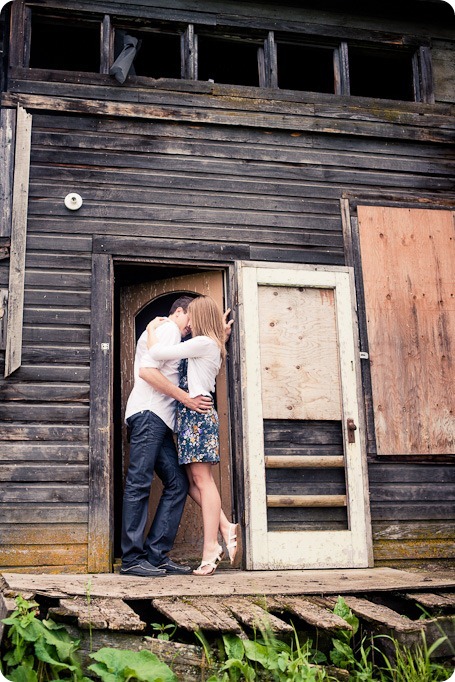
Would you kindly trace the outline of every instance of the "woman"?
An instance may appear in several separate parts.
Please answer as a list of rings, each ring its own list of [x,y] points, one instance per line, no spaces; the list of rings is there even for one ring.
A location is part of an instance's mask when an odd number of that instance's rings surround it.
[[[178,402],[177,411],[178,451],[179,463],[186,465],[189,482],[189,494],[202,510],[204,540],[202,562],[194,574],[204,576],[213,575],[224,554],[222,547],[218,544],[218,530],[223,538],[232,565],[236,556],[238,525],[229,522],[221,507],[221,498],[212,473],[212,465],[220,462],[218,416],[213,406],[205,415],[189,410]],[[199,296],[189,304],[188,309],[192,339],[173,346],[165,346],[159,343],[155,333],[156,327],[163,322],[163,318],[156,318],[147,327],[150,354],[154,360],[181,359],[180,370],[180,387],[190,392],[190,396],[211,395],[215,389],[215,380],[226,355],[225,344],[232,322],[226,325],[220,310],[214,300],[208,296]]]

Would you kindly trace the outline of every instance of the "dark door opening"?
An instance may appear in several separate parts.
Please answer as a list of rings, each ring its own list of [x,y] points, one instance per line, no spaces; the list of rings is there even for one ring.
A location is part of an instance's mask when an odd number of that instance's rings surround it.
[[[185,268],[144,265],[122,265],[117,266],[115,281],[115,318],[114,413],[114,550],[115,563],[119,563],[121,552],[120,544],[123,486],[128,464],[129,449],[124,421],[125,405],[133,384],[133,368],[136,342],[150,320],[157,315],[166,315],[173,301],[182,294],[195,295],[202,293],[211,295],[219,303],[220,307],[224,308],[224,279],[222,270],[205,271]],[[217,380],[216,399],[220,422],[221,463],[218,467],[218,482],[224,510],[228,515],[232,515],[232,502],[230,474],[229,419],[226,374],[222,369]],[[188,500],[172,554],[173,558],[198,561],[202,546],[202,527],[200,511],[192,500]],[[161,488],[161,482],[157,478],[153,483],[150,501],[149,523],[153,518]]]

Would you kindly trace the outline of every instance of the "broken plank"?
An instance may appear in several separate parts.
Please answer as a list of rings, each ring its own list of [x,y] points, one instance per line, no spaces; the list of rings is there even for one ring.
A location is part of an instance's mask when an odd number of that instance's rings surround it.
[[[455,595],[448,595],[429,593],[406,593],[403,595],[406,599],[414,601],[426,608],[435,608],[446,609],[455,607]]]
[[[342,618],[326,608],[307,599],[299,597],[289,597],[277,596],[274,601],[280,605],[286,610],[296,615],[309,624],[315,627],[330,631],[343,630],[352,631],[352,626]],[[273,605],[269,606],[273,611]]]
[[[192,604],[180,599],[169,599],[152,599],[152,606],[168,618],[178,626],[190,631],[196,631],[200,629],[215,631],[217,630],[211,618],[206,615]]]
[[[272,631],[280,633],[289,633],[293,631],[293,627],[284,621],[269,613],[249,599],[240,597],[232,597],[223,600],[223,602],[240,622],[250,627],[257,628],[270,628]]]
[[[83,629],[99,629],[133,631],[141,631],[145,629],[146,625],[128,605],[120,599],[105,598],[91,598],[90,601],[85,598],[76,597],[72,599],[61,599],[58,607],[49,608],[49,614],[56,619],[61,620],[77,621],[78,626]]]
[[[376,604],[366,599],[352,596],[342,596],[345,602],[354,614],[362,618],[368,622],[383,625],[394,630],[398,633],[415,632],[422,630],[424,626],[422,621],[413,621],[385,606]],[[331,606],[336,604],[336,599],[332,598],[327,598],[324,600],[316,600],[320,603],[323,601]]]
[[[230,610],[218,599],[201,597],[196,599],[189,600],[187,602],[209,617],[213,624],[213,629],[222,632],[231,632],[240,635],[244,635],[242,628],[236,619],[232,617]]]

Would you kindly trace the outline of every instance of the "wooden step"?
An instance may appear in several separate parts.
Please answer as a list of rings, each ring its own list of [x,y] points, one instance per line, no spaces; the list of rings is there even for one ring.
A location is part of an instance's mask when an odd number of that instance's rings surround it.
[[[75,597],[71,599],[61,599],[58,607],[50,607],[49,612],[50,617],[62,621],[77,621],[78,626],[82,629],[105,629],[119,631],[141,632],[146,628],[146,624],[140,618],[122,599],[108,598],[91,598],[90,601],[81,597]]]
[[[455,607],[455,594],[445,594],[423,593],[407,593],[403,595],[406,599],[414,601],[426,608],[450,609]]]
[[[423,621],[414,621],[385,606],[376,604],[366,599],[352,596],[343,595],[343,599],[355,615],[370,623],[385,626],[397,632],[418,632],[424,629]],[[332,607],[335,606],[337,599],[330,597],[325,598],[314,598],[315,602]]]
[[[216,630],[219,628],[214,626],[211,616],[205,614],[193,605],[193,604],[178,598],[160,598],[152,600],[152,606],[178,626],[189,631],[206,630]]]
[[[306,507],[345,507],[347,504],[347,497],[344,495],[267,495],[267,507],[285,507],[289,508]]]
[[[281,456],[265,455],[265,464],[266,468],[339,468],[344,467],[344,456],[296,456],[288,455]]]
[[[327,608],[319,605],[306,598],[298,597],[292,597],[278,596],[273,598],[273,604],[267,600],[269,609],[275,612],[275,608],[279,609],[283,612],[289,612],[294,614],[312,626],[332,632],[339,630],[343,630],[352,631],[352,626],[342,618]]]
[[[283,634],[293,632],[292,626],[284,621],[271,614],[250,599],[242,597],[232,597],[223,600],[223,602],[231,611],[238,620],[245,625],[256,629],[269,628],[274,632]]]

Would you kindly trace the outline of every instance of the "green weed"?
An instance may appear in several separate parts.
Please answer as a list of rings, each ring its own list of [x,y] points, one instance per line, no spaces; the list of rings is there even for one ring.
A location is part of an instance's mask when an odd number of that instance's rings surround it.
[[[156,636],[157,639],[165,641],[169,641],[174,635],[177,629],[177,625],[173,624],[162,624],[155,622],[150,624],[153,630],[158,633]]]
[[[6,651],[3,657],[4,675],[13,682],[45,682],[49,680],[64,680],[69,679],[75,682],[85,682],[88,678],[84,677],[80,663],[76,655],[79,642],[71,639],[65,628],[48,619],[42,621],[38,619],[37,614],[38,603],[32,601],[28,601],[19,596],[16,599],[16,608],[9,618],[3,619],[3,623],[9,626],[8,635],[6,642]]]

